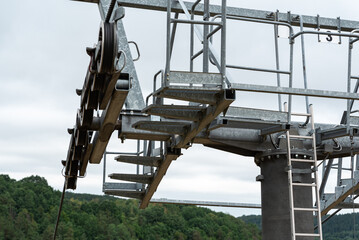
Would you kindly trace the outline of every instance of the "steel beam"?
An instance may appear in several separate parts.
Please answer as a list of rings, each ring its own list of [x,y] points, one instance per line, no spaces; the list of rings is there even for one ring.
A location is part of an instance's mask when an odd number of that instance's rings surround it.
[[[124,90],[115,88],[113,92],[112,97],[106,109],[102,112],[101,119],[101,126],[100,130],[96,132],[94,137],[93,144],[93,148],[92,152],[90,156],[90,163],[96,163],[96,164],[100,163],[104,152],[106,148],[112,134],[115,129],[116,123],[118,119],[124,103],[126,98],[128,94],[128,89]]]
[[[173,143],[174,147],[178,148],[182,148],[184,147],[194,139],[199,132],[200,132],[205,128],[220,114],[229,107],[229,106],[235,99],[235,93],[236,92],[231,89],[225,89],[221,95],[220,99],[217,103],[217,104],[213,106],[209,106],[206,110],[206,112],[201,120],[201,121],[193,123],[191,127],[185,136],[178,136]]]
[[[128,7],[144,9],[150,10],[165,11],[167,10],[167,0],[118,0],[117,2],[124,7]],[[227,14],[232,16],[258,19],[265,20],[270,20],[274,15],[272,11],[266,11],[232,7],[227,7]],[[337,30],[339,25],[339,20],[336,18],[329,18],[319,17],[319,24],[322,30],[323,29]],[[296,16],[299,16],[299,14],[283,13],[278,13],[278,21],[283,22],[288,22],[288,19],[290,19],[290,24],[294,26],[300,26],[299,19],[297,20]],[[359,28],[359,21],[340,20],[341,31],[350,32],[354,30]],[[312,16],[302,15],[303,25],[304,27],[313,28],[318,28],[318,16]],[[221,14],[221,6],[211,5],[210,6],[209,10],[212,16]],[[182,9],[179,3],[174,2],[172,5],[172,11],[182,13]],[[199,4],[196,9],[195,14],[203,16],[204,8],[204,4]],[[76,1],[94,3],[98,3],[98,0],[74,0]],[[193,3],[189,2],[185,2],[187,9],[191,9]]]
[[[153,199],[149,202],[152,203],[171,204],[185,205],[204,206],[224,207],[243,208],[247,208],[258,209],[262,208],[260,204],[242,203],[224,202],[204,201],[183,200],[177,200],[162,198],[160,199]]]
[[[126,58],[126,64],[121,72],[130,74],[131,88],[125,103],[127,109],[136,110],[142,110],[145,106],[144,99],[138,78],[136,70],[132,56],[124,26],[122,20],[117,21],[118,38],[119,50],[124,51]],[[102,20],[104,20],[110,4],[111,0],[102,0],[98,2],[99,4],[99,9]],[[118,7],[116,3],[113,13]],[[119,65],[124,63],[120,62]]]
[[[180,149],[173,149],[172,153],[171,151],[169,148],[162,163],[157,169],[154,176],[153,180],[146,190],[145,194],[141,201],[140,206],[141,210],[147,207],[152,197],[165,174],[166,174],[167,170],[172,162],[172,161],[177,159],[180,155]]]
[[[331,195],[330,196],[329,198],[324,201],[322,201],[321,206],[322,210],[321,211],[322,216],[323,216],[328,213],[331,209],[336,208],[337,208],[339,204],[346,200],[348,196],[354,194],[359,188],[359,172],[355,170],[354,174],[354,178],[351,181],[351,182],[344,186],[336,187],[336,193]]]
[[[298,88],[280,87],[272,86],[258,85],[250,84],[232,83],[232,89],[243,91],[258,92],[266,93],[285,94],[304,96],[319,97],[325,98],[348,99],[359,100],[359,94],[357,93],[352,93],[333,91],[324,90],[306,89]]]

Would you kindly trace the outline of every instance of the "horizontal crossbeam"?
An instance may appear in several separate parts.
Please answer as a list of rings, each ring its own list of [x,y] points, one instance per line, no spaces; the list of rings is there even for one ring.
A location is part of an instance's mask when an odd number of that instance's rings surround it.
[[[310,89],[297,88],[281,87],[271,86],[259,85],[249,84],[233,83],[232,85],[232,89],[243,91],[260,92],[266,93],[285,94],[304,96],[319,97],[326,98],[349,99],[359,100],[359,94],[357,93],[351,93],[335,91],[322,90]]]
[[[341,27],[341,31],[350,32],[355,29],[359,28],[359,21],[341,20],[340,21],[336,18],[327,18],[323,17],[311,16],[302,15],[303,22],[303,26],[311,28],[317,28],[319,18],[319,24],[321,29],[328,29],[337,30],[339,25]],[[118,0],[117,2],[124,7],[128,7],[152,10],[163,11],[167,11],[167,0]],[[231,7],[227,7],[227,14],[232,16],[259,19],[266,20],[270,20],[274,17],[273,12],[269,11],[257,10],[241,8]],[[278,13],[278,21],[283,22],[288,22],[288,19],[290,19],[290,24],[294,26],[299,26],[299,20],[296,18],[299,14],[282,13]],[[210,5],[211,16],[221,14],[221,7],[214,5]],[[196,9],[195,14],[203,16],[204,8],[203,4],[198,4]],[[172,3],[172,11],[175,12],[181,13],[182,11],[180,4],[176,3]],[[100,0],[73,0],[76,1],[94,3],[98,3]],[[185,2],[187,9],[191,9],[193,3],[189,2]]]
[[[223,202],[205,201],[182,200],[178,200],[168,199],[160,198],[162,199],[153,199],[149,202],[151,203],[155,203],[172,204],[186,205],[205,206],[224,207],[244,208],[248,208],[261,209],[261,204],[241,203]]]

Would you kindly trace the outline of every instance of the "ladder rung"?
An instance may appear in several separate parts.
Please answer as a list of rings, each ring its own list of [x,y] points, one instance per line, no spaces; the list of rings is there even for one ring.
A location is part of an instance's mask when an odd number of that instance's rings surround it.
[[[304,159],[291,159],[292,162],[301,162],[314,163],[315,161],[316,160]]]
[[[307,237],[320,237],[320,234],[316,233],[297,233],[294,235],[298,236]]]
[[[318,209],[314,208],[294,208],[295,211],[305,211],[318,212]]]
[[[316,184],[314,183],[292,183],[293,186],[297,186],[310,187],[316,187]]]
[[[311,114],[309,113],[291,113],[291,115],[298,116],[306,116],[311,117]]]
[[[313,136],[308,136],[294,135],[289,135],[290,138],[305,139],[313,139]]]

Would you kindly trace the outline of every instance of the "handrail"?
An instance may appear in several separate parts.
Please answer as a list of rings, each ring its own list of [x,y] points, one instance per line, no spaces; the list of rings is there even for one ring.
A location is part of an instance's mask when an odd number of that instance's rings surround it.
[[[292,26],[290,24],[277,21],[262,20],[249,18],[232,16],[233,15],[229,15],[228,14],[227,19],[233,20],[244,21],[252,22],[269,24],[276,25],[280,25],[288,27],[290,31],[290,36],[292,36],[294,31]],[[285,74],[290,75],[291,73],[290,71],[274,70],[270,69],[254,68],[242,66],[230,65],[226,65],[227,68],[231,68],[238,69],[254,71],[265,72],[281,74]],[[223,16],[221,15],[217,15],[212,18],[212,22],[221,17]],[[214,65],[216,65],[213,61],[212,57],[211,59],[210,57],[210,62]]]
[[[311,31],[302,31],[293,35],[291,38],[293,40],[299,36],[303,34],[313,34],[318,35],[316,34],[323,35],[330,35],[334,36],[349,37],[356,37],[359,41],[359,34],[343,33],[327,32]]]
[[[209,25],[214,25],[221,26],[224,25],[220,22],[212,22],[212,23],[208,21],[203,21],[191,20],[175,19],[171,19],[171,23],[177,23],[192,24]]]
[[[153,97],[156,90],[157,80],[158,74],[159,76],[162,72],[162,81],[164,77],[164,72],[165,71],[161,70],[157,72],[154,76],[153,92],[149,94],[146,98],[146,107],[148,107],[148,102],[150,97],[151,97],[152,95]],[[153,103],[155,103],[155,100],[153,100]]]
[[[244,17],[239,17],[231,15],[227,15],[226,19],[235,20],[251,22],[262,23],[276,25],[280,25],[288,27],[290,30],[290,34],[291,36],[294,32],[293,27],[288,23],[278,21],[274,21],[266,20],[256,19]],[[223,16],[219,14],[214,16],[211,21],[213,21]],[[357,35],[358,36],[359,38],[359,35]]]
[[[359,79],[351,75],[352,55],[353,44],[357,41],[359,40],[359,38],[352,40],[352,37],[349,38],[348,57],[348,70],[347,89],[348,93],[352,92],[351,91],[351,80],[353,79],[357,79],[356,82],[353,93],[357,93],[357,92],[359,88]],[[353,100],[349,100],[347,101],[347,105],[346,120],[347,128],[349,131],[350,125],[350,114],[351,114],[354,103],[354,99]],[[351,34],[358,33],[359,33],[359,29],[358,29],[351,31]]]
[[[191,10],[191,14],[195,15],[194,14],[194,11],[197,6],[202,0],[197,0],[192,6]]]

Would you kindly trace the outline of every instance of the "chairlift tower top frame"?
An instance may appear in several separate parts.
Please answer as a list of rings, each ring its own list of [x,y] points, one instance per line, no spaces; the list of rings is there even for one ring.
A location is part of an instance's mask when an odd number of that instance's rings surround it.
[[[296,14],[227,7],[226,0],[222,0],[221,6],[211,5],[209,0],[192,2],[159,0],[75,0],[98,4],[103,23],[100,28],[99,41],[96,47],[86,49],[91,59],[83,87],[77,90],[81,103],[75,127],[69,130],[71,137],[67,158],[63,163],[65,167],[66,189],[76,189],[77,178],[85,175],[88,163],[99,164],[104,155],[104,180],[103,191],[107,194],[140,199],[140,208],[146,208],[172,161],[181,156],[181,149],[197,144],[241,155],[254,157],[256,163],[262,170],[257,179],[262,185],[262,213],[263,236],[267,239],[322,239],[321,224],[317,234],[313,229],[313,211],[320,222],[322,217],[331,210],[353,207],[359,185],[359,159],[353,158],[359,151],[359,142],[356,138],[359,133],[359,118],[351,115],[354,101],[359,99],[359,77],[351,75],[352,50],[359,38],[359,22],[316,16],[304,16]],[[125,7],[167,12],[166,60],[164,69],[155,74],[153,93],[144,100],[122,20]],[[276,69],[265,69],[243,66],[230,65],[226,63],[226,40],[230,34],[227,30],[227,20],[242,21],[273,25],[275,37],[278,35],[278,25],[289,29],[289,70],[279,69],[278,48],[276,39]],[[307,34],[335,36],[349,39],[347,92],[307,89],[305,63],[304,38]],[[133,139],[139,140],[136,153],[123,153],[116,157],[116,161],[138,165],[136,174],[115,173],[108,175],[112,179],[126,181],[119,183],[105,182],[107,146],[113,131],[117,131],[120,140]],[[347,108],[339,125],[313,122],[313,113],[307,97],[347,99]],[[190,71],[172,71],[171,61],[177,26],[188,23],[191,27],[190,46],[191,44]],[[237,91],[269,93],[278,95],[278,111],[230,106],[235,100]],[[231,76],[230,69],[271,73],[277,76],[277,86],[236,83]],[[301,41],[302,51],[304,88],[293,88],[293,45]],[[305,123],[292,121],[292,116],[299,114],[292,112],[292,96],[305,96],[307,112],[300,115],[308,119]],[[338,169],[338,183],[334,194],[325,194],[325,188],[331,169]],[[351,157],[350,179],[342,179],[343,157]],[[203,59],[203,72],[194,72],[193,61],[201,55]],[[198,202],[198,205],[235,206],[259,207],[254,205]],[[173,99],[187,101],[188,105],[165,105],[163,99]],[[317,160],[322,160],[323,174],[319,189]],[[196,35],[204,48],[195,54],[193,47]],[[288,87],[280,86],[281,75],[287,75],[289,79]],[[220,47],[212,45],[212,36],[220,35]],[[282,99],[285,95],[288,99],[287,111],[282,110]],[[190,202],[156,200],[155,202],[195,204]],[[217,72],[208,72],[211,63],[217,68]],[[100,116],[95,116],[94,111],[102,110]],[[352,80],[357,80],[353,91]],[[319,28],[333,32],[320,32]],[[178,16],[184,14],[186,21]],[[159,116],[159,121],[150,116]],[[312,183],[312,174],[316,180]],[[203,20],[196,20],[202,15]],[[161,146],[156,148],[156,141]],[[307,30],[312,27],[318,30]],[[297,32],[294,27],[301,28]]]

